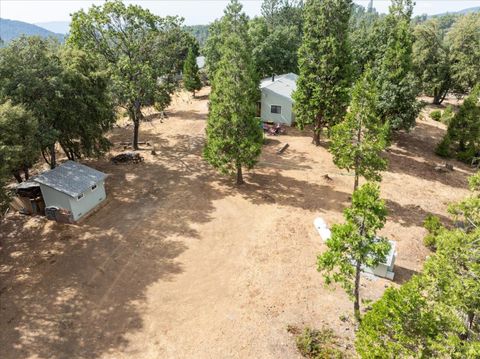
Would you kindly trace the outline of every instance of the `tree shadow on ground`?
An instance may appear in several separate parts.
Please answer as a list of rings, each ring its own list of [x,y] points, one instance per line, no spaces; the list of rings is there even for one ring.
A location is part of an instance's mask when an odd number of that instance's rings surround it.
[[[443,224],[447,225],[451,225],[452,221],[449,217],[436,213],[432,213],[425,210],[417,205],[401,205],[394,201],[387,199],[386,203],[388,211],[388,218],[386,219],[400,224],[406,227],[413,227],[411,226],[423,227],[423,223],[425,219],[428,215],[433,214],[439,217]]]
[[[43,217],[31,218],[15,215],[3,222],[0,240],[0,284],[1,322],[0,357],[5,358],[89,358],[98,357],[112,349],[126,348],[129,343],[126,334],[142,329],[141,304],[145,302],[147,287],[158,281],[171,281],[183,271],[181,262],[176,258],[188,248],[188,241],[200,237],[192,224],[210,222],[214,201],[229,193],[213,187],[215,176],[195,154],[199,152],[200,139],[182,138],[183,147],[162,145],[162,162],[153,160],[135,165],[114,165],[103,160],[89,161],[88,164],[109,174],[106,185],[108,200],[98,211],[77,225],[64,225],[46,221]],[[186,167],[177,161],[183,151]]]
[[[196,111],[190,110],[188,111],[182,111],[168,112],[167,115],[171,118],[173,118],[181,120],[206,120],[207,118],[207,114]]]
[[[414,270],[397,265],[394,266],[394,270],[395,276],[393,282],[397,284],[401,285],[408,281],[412,278],[412,276],[417,274],[420,273]]]
[[[471,174],[471,170],[464,164],[455,160],[447,160],[436,155],[434,151],[437,143],[442,140],[445,130],[423,122],[417,124],[414,131],[410,133],[403,132],[399,132],[394,135],[393,142],[395,146],[386,151],[385,155],[389,163],[388,171],[394,173],[401,173],[450,186],[458,188],[466,188],[467,184],[467,177]],[[442,172],[435,170],[436,166],[444,164],[446,162],[452,163],[456,169],[451,172]]]

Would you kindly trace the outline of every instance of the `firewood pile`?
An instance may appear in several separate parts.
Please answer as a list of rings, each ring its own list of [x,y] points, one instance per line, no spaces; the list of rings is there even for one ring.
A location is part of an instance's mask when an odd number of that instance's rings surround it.
[[[124,164],[131,163],[136,164],[140,163],[144,161],[144,159],[139,153],[131,152],[125,152],[112,157],[111,161],[115,164]]]

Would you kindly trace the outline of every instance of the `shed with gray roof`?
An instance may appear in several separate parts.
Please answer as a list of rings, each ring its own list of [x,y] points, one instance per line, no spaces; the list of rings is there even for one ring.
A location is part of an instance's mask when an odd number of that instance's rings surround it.
[[[107,175],[90,167],[84,165],[73,161],[68,161],[49,171],[43,173],[31,179],[39,184],[46,207],[54,207],[65,210],[70,211],[73,221],[77,221],[91,211],[105,200],[106,196],[104,182]]]
[[[290,125],[293,123],[295,118],[293,110],[293,106],[294,102],[292,97],[296,88],[297,74],[292,73],[291,73],[270,77],[262,80],[260,84],[261,95],[260,110],[260,116],[263,122],[269,122],[280,123]]]

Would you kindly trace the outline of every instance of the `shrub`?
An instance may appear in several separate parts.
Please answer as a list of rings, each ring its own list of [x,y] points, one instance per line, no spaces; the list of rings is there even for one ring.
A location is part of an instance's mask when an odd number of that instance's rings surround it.
[[[431,112],[430,111],[430,116],[433,120],[438,121],[440,121],[442,117],[442,114],[440,110],[435,110]]]
[[[437,237],[440,233],[443,227],[439,217],[431,214],[429,214],[425,219],[423,223],[424,228],[428,231],[428,233],[424,238],[424,244],[428,247],[432,249],[436,249],[436,241]]]
[[[435,150],[435,153],[440,156],[443,157],[450,157],[451,155],[451,140],[449,136],[447,134],[437,146]]]
[[[449,105],[444,111],[442,114],[441,118],[441,122],[447,125],[448,125],[455,114],[454,109],[452,105]]]
[[[463,162],[468,163],[470,164],[472,160],[476,155],[477,151],[472,146],[464,151],[459,151],[456,156],[458,160],[462,161]]]
[[[309,328],[305,328],[304,330],[296,339],[297,348],[304,357],[311,359],[336,358],[342,358],[346,357],[338,347],[337,339],[331,329],[313,330]]]

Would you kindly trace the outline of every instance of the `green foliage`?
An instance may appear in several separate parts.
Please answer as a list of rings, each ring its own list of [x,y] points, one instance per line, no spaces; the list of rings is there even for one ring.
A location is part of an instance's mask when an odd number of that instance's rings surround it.
[[[27,111],[22,105],[13,105],[10,100],[0,105],[0,133],[2,134],[0,138],[0,173],[2,177],[13,174],[20,183],[23,180],[20,173],[24,172],[26,179],[28,179],[28,169],[35,163],[39,156],[40,147],[37,139],[38,127],[38,122],[31,112]]]
[[[36,136],[43,154],[53,168],[55,164],[55,144],[60,144],[68,157],[72,159],[84,156],[96,156],[102,154],[108,147],[109,143],[103,135],[110,128],[114,120],[114,108],[108,91],[109,81],[108,73],[101,70],[98,62],[93,55],[77,50],[60,48],[58,43],[33,37],[29,38],[24,37],[11,42],[0,53],[0,76],[3,80],[0,84],[0,97],[11,99],[13,104],[21,104],[30,111],[38,122],[38,130]]]
[[[212,80],[216,71],[221,56],[220,53],[220,49],[222,45],[223,38],[221,33],[222,23],[223,18],[220,20],[216,20],[210,24],[209,29],[209,35],[204,46],[203,53],[206,57],[205,61],[205,65],[206,71],[210,80]]]
[[[387,163],[385,159],[380,156],[382,151],[386,148],[388,141],[389,129],[388,124],[383,124],[377,112],[377,95],[374,84],[371,77],[371,71],[367,70],[354,86],[352,93],[352,99],[350,105],[350,109],[343,121],[333,127],[331,137],[331,144],[328,150],[332,153],[334,163],[340,168],[354,171],[355,177],[355,183],[354,190],[357,188],[359,176],[365,177],[369,181],[380,181],[381,177],[379,172],[386,169]]]
[[[203,48],[207,40],[209,33],[209,25],[190,25],[192,26],[187,26],[186,25],[185,30],[194,37],[200,48]]]
[[[327,242],[328,250],[317,257],[318,270],[323,273],[326,284],[334,282],[339,283],[354,300],[354,311],[357,318],[359,318],[360,302],[359,294],[360,280],[360,271],[362,266],[375,267],[384,260],[390,249],[390,245],[386,239],[377,237],[376,233],[384,226],[386,219],[386,210],[384,201],[380,199],[378,186],[371,183],[367,183],[354,192],[352,198],[352,206],[344,210],[345,224],[337,224],[332,227],[332,236]]]
[[[431,112],[430,111],[430,116],[433,120],[438,121],[440,121],[442,117],[442,112],[439,110],[435,110]]]
[[[480,148],[480,85],[478,85],[467,98],[465,98],[464,103],[460,106],[459,110],[451,119],[449,124],[447,133],[443,141],[444,141],[448,138],[458,159],[468,162],[472,159]]]
[[[257,73],[262,77],[267,77],[273,74],[281,74],[291,72],[298,73],[298,64],[297,53],[302,39],[303,15],[303,1],[279,0],[264,0],[262,3],[262,17],[258,17],[251,20],[249,26],[249,33],[253,49],[253,59],[257,69]]]
[[[313,330],[309,328],[305,328],[303,332],[296,337],[296,345],[302,356],[310,359],[339,358],[345,358],[342,352],[339,348],[336,337],[331,329]]]
[[[413,55],[415,72],[420,80],[423,92],[430,96],[433,96],[433,104],[441,104],[452,86],[450,56],[450,49],[445,39],[446,31],[442,25],[441,20],[437,19],[433,19],[419,25],[415,29],[415,42],[413,48]]]
[[[444,136],[444,137],[440,143],[439,143],[435,149],[435,153],[440,156],[443,157],[447,158],[451,157],[451,141],[449,137],[450,136]]]
[[[378,110],[382,119],[389,122],[392,130],[408,130],[414,126],[416,118],[420,110],[420,106],[416,99],[418,92],[418,88],[412,66],[412,51],[413,37],[410,22],[411,13],[413,8],[412,0],[393,0],[390,12],[376,28],[377,36],[381,40],[373,69],[376,79],[379,96]]]
[[[454,91],[460,95],[469,93],[474,86],[480,82],[480,13],[468,14],[459,18],[452,28],[447,37],[451,49],[452,77],[454,84]]]
[[[480,172],[479,172],[469,178],[469,186],[472,193],[471,195],[462,201],[450,205],[448,210],[453,216],[455,220],[460,221],[467,224],[467,227],[479,227],[480,225]]]
[[[186,59],[183,66],[183,80],[184,86],[187,91],[193,92],[193,95],[195,95],[195,91],[202,89],[202,84],[198,72],[199,70],[196,61],[196,57],[193,50],[190,48]]]
[[[332,126],[341,121],[346,112],[349,98],[349,89],[351,78],[350,52],[347,40],[352,1],[348,0],[308,0],[305,5],[304,16],[304,34],[299,51],[299,77],[297,81],[297,89],[294,94],[296,121],[300,128],[310,124],[314,124],[314,143],[319,146],[321,129],[326,126]]]
[[[378,39],[379,33],[375,29],[378,25],[381,19],[381,15],[372,7],[366,9],[362,6],[357,4],[353,4],[353,9],[350,21],[350,43],[352,55],[352,61],[354,77],[355,79],[359,78],[367,67],[372,65],[375,59],[376,54],[378,51],[378,45],[380,40]]]
[[[436,247],[436,240],[438,235],[440,234],[443,227],[440,221],[439,217],[431,214],[429,214],[425,219],[423,223],[424,228],[428,231],[428,233],[424,238],[424,244],[428,247],[435,249]]]
[[[424,263],[424,270],[398,289],[388,288],[380,300],[373,304],[372,308],[363,318],[356,339],[356,349],[362,358],[404,358],[408,357],[429,358],[475,358],[480,356],[480,267],[478,258],[480,258],[479,223],[480,203],[478,194],[480,179],[480,175],[476,174],[470,180],[473,192],[472,196],[461,202],[450,207],[457,219],[462,218],[472,224],[469,228],[448,230],[440,228],[438,220],[431,218],[425,223],[430,232],[436,233],[437,252]]]
[[[243,184],[242,167],[252,168],[261,152],[263,136],[259,120],[255,118],[256,102],[259,96],[258,91],[258,81],[251,55],[251,48],[248,36],[248,24],[246,15],[241,10],[241,4],[236,0],[232,0],[226,8],[222,22],[220,57],[212,82],[212,91],[210,97],[210,109],[208,117],[206,133],[207,137],[204,155],[207,161],[224,173],[237,173],[237,184]]]
[[[136,5],[125,5],[119,0],[105,2],[102,6],[92,6],[87,12],[80,10],[72,15],[71,29],[68,41],[70,45],[96,55],[102,60],[108,70],[112,84],[112,88],[117,104],[126,108],[134,125],[133,147],[138,150],[138,134],[140,123],[144,118],[141,110],[142,106],[156,105],[157,108],[162,109],[169,104],[171,95],[177,87],[177,80],[176,76],[181,70],[189,48],[195,43],[194,38],[183,30],[181,20],[174,17],[161,18]]]
[[[454,116],[456,114],[452,105],[448,105],[446,109],[445,109],[442,114],[441,121],[448,126]]]

